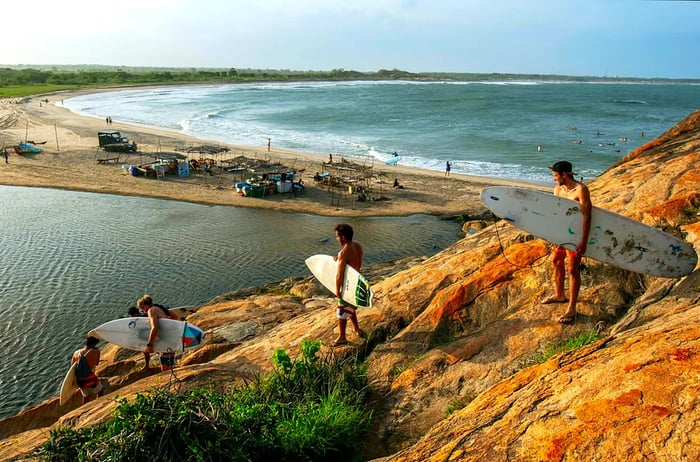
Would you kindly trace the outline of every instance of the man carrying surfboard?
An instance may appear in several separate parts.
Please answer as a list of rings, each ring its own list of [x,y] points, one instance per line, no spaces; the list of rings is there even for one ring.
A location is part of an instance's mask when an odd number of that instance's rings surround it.
[[[347,344],[346,332],[347,320],[350,319],[353,325],[355,331],[360,338],[365,338],[366,334],[360,329],[356,314],[356,307],[349,304],[342,300],[342,291],[345,274],[346,265],[350,266],[359,272],[362,266],[363,254],[363,250],[361,245],[353,241],[354,230],[349,224],[338,224],[335,228],[336,239],[342,248],[334,258],[338,265],[336,280],[336,288],[335,292],[337,297],[336,315],[338,320],[339,336],[332,344],[332,346],[338,346]]]
[[[159,328],[159,319],[173,319],[178,320],[178,316],[168,310],[164,307],[154,304],[151,295],[145,295],[137,301],[137,308],[147,313],[151,327],[146,348],[143,353],[154,354],[154,349],[153,344],[158,336]],[[162,373],[169,370],[175,365],[175,352],[164,352],[159,354]]]
[[[558,319],[561,324],[572,324],[576,318],[576,306],[581,283],[580,269],[581,257],[585,254],[590,230],[592,206],[589,190],[586,185],[575,180],[571,162],[565,161],[559,161],[550,166],[555,184],[554,195],[567,198],[578,202],[581,208],[582,220],[581,240],[576,246],[575,252],[560,246],[554,250],[552,260],[553,265],[554,295],[541,300],[543,304],[558,303],[568,303],[568,307],[564,314]],[[564,288],[565,270],[565,262],[568,256],[568,272],[570,277],[569,286],[569,297],[567,300]]]
[[[88,335],[84,348],[75,351],[71,359],[71,364],[78,363],[75,373],[76,379],[82,398],[83,404],[103,395],[103,384],[101,379],[95,374],[95,370],[100,361],[101,352],[97,347],[99,339]]]

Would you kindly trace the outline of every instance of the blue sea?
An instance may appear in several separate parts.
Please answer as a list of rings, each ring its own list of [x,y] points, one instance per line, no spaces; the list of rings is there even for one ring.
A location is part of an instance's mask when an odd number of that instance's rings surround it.
[[[227,142],[266,149],[269,137],[275,147],[314,153],[320,156],[374,156],[380,163],[399,153],[403,164],[442,172],[446,161],[451,161],[453,172],[497,178],[552,183],[548,165],[559,159],[569,159],[585,180],[597,176],[626,153],[658,136],[700,107],[700,86],[675,84],[549,83],[523,82],[443,83],[391,82],[320,82],[201,86],[179,86],[111,91],[65,99],[64,107],[87,116],[178,131],[214,142]],[[0,246],[0,318],[5,329],[4,359],[0,366],[0,419],[57,394],[72,351],[79,348],[86,332],[102,323],[124,315],[128,306],[146,292],[169,306],[198,305],[221,293],[309,273],[302,262],[308,254],[336,252],[332,228],[340,219],[262,210],[214,207],[134,197],[110,196],[90,193],[0,186],[2,196]],[[352,219],[360,242],[365,246],[368,263],[383,262],[409,255],[430,255],[449,246],[458,238],[458,225],[427,216]]]
[[[700,85],[676,84],[533,82],[391,82],[320,82],[233,84],[213,86],[188,86],[125,90],[81,96],[65,100],[65,107],[80,114],[169,129],[204,139],[265,148],[269,137],[273,146],[318,154],[373,156],[379,161],[387,161],[396,151],[404,165],[442,171],[447,161],[452,161],[452,172],[481,176],[539,182],[552,182],[547,166],[564,158],[572,162],[578,174],[589,180],[600,174],[628,152],[660,135],[700,107]]]

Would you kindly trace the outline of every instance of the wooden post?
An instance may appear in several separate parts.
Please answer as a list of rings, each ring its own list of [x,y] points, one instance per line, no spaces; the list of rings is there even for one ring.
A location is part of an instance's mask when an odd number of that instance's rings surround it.
[[[54,124],[55,134],[57,150],[57,152],[60,152],[60,148],[58,139],[57,130],[56,124]]]

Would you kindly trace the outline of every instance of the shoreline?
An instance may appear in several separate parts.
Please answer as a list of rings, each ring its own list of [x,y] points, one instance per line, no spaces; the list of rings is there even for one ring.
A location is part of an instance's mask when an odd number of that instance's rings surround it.
[[[76,114],[60,106],[62,99],[92,93],[122,90],[126,87],[66,91],[17,99],[0,100],[0,146],[12,146],[25,138],[44,143],[40,154],[18,155],[10,151],[9,164],[0,162],[0,185],[51,188],[110,194],[147,197],[203,204],[261,208],[326,216],[406,216],[420,213],[437,216],[452,216],[464,213],[480,213],[486,209],[478,198],[482,188],[494,185],[515,185],[538,188],[533,184],[502,179],[486,178],[453,173],[448,177],[442,172],[398,165],[389,167],[382,162],[372,164],[368,190],[371,200],[361,202],[345,188],[334,188],[313,182],[314,173],[326,167],[331,171],[339,164],[324,164],[324,155],[262,146],[243,146],[198,138],[171,130],[115,121],[108,126],[104,120]],[[242,175],[215,170],[213,177],[198,171],[185,178],[167,174],[164,180],[130,176],[122,166],[150,162],[158,152],[182,152],[188,147],[203,145],[228,148],[228,152],[216,156],[218,163],[238,156],[290,166],[299,171],[303,168],[304,194],[294,197],[289,194],[275,194],[262,198],[244,197],[235,192],[234,184],[243,180]],[[97,146],[97,130],[114,129],[138,143],[139,153],[106,153]],[[96,159],[106,159],[105,153],[111,158],[118,157],[117,162],[99,163]],[[392,188],[394,178],[402,185],[402,189]],[[201,154],[188,153],[188,159],[201,158]],[[129,87],[147,90],[155,86]]]

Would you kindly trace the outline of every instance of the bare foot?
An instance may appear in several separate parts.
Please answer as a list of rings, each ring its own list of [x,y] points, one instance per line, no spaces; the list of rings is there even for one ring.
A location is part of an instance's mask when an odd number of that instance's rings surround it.
[[[541,301],[542,304],[547,304],[564,303],[568,302],[568,298],[564,298],[560,299],[553,296],[548,297],[544,298]]]

